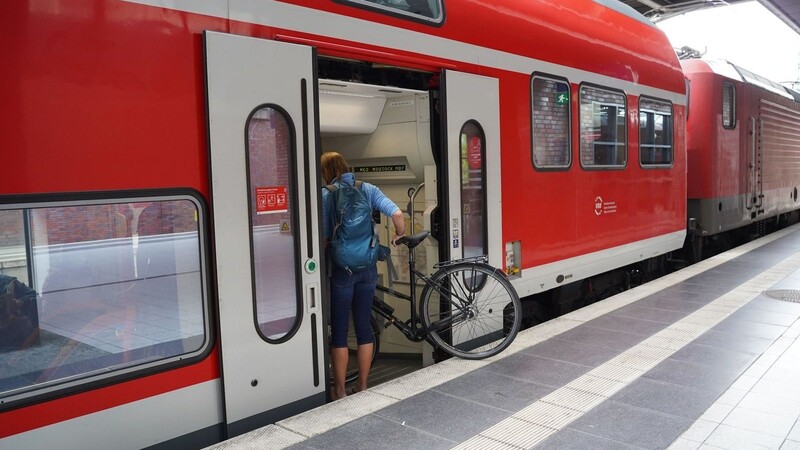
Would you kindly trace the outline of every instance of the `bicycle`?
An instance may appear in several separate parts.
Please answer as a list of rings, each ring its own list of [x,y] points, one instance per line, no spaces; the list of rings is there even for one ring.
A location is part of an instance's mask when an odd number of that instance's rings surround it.
[[[394,314],[394,309],[376,296],[373,300],[373,311],[388,321],[384,327],[394,326],[410,340],[416,342],[424,341],[452,356],[473,360],[491,357],[505,350],[513,341],[521,327],[521,303],[515,290],[502,271],[488,264],[486,255],[441,262],[433,266],[438,270],[429,277],[416,269],[415,248],[430,235],[427,230],[399,239],[396,243],[408,246],[409,283],[410,293],[406,294],[385,286],[378,285],[377,290],[396,298],[409,301],[410,320],[400,321]],[[417,313],[416,298],[417,280],[424,282]]]
[[[521,327],[521,303],[515,290],[502,271],[488,264],[486,255],[437,263],[434,267],[437,271],[428,276],[416,269],[415,248],[430,235],[427,230],[398,240],[396,244],[408,246],[408,256],[410,293],[406,294],[385,286],[377,285],[377,290],[396,298],[409,301],[410,319],[402,321],[394,315],[395,309],[376,296],[373,299],[372,311],[386,320],[384,327],[394,326],[413,342],[424,341],[452,356],[474,360],[487,358],[500,353],[512,343]],[[380,328],[374,316],[370,323],[376,339],[372,359],[374,361],[379,351],[380,339]],[[353,361],[357,349],[357,345],[351,322],[348,343]],[[345,382],[350,383],[358,378],[357,364],[349,364]],[[417,279],[424,282],[418,309],[416,305]],[[387,254],[385,259],[390,266],[390,276],[395,271]]]
[[[488,264],[486,255],[442,262],[433,266],[438,270],[428,277],[416,269],[415,248],[431,234],[428,230],[416,234],[398,239],[395,243],[408,246],[409,295],[381,285],[376,285],[376,290],[409,302],[409,319],[403,322],[394,315],[394,309],[377,297],[373,297],[372,311],[386,320],[384,327],[394,326],[413,342],[426,341],[450,355],[467,359],[483,359],[500,353],[512,343],[521,327],[522,310],[519,298],[504,272]],[[357,342],[351,321],[348,336],[349,357],[345,381],[350,383],[358,378],[358,369],[356,360]],[[373,314],[371,328],[375,338],[372,359],[373,364],[379,351],[381,331]],[[415,217],[414,209],[415,199],[426,183],[422,183],[415,188],[409,188],[409,217]],[[381,246],[386,250],[379,259],[387,262],[390,279],[396,278],[396,272],[390,258],[390,247]],[[424,282],[418,313],[416,302],[417,279]],[[481,327],[484,334],[480,335],[476,327],[480,321],[489,319],[492,326]],[[458,328],[453,332],[454,327],[472,325],[469,329]]]

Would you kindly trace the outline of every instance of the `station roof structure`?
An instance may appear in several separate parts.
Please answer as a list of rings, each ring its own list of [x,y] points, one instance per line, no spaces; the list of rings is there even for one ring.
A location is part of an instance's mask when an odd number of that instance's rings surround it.
[[[752,0],[618,0],[634,9],[656,22],[680,14],[696,10],[735,4]],[[800,3],[796,0],[757,0],[770,11],[786,23],[796,32],[800,35]]]

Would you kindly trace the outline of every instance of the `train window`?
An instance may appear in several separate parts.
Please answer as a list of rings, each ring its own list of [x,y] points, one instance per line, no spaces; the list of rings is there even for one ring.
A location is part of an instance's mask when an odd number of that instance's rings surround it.
[[[387,14],[411,19],[415,21],[432,24],[442,24],[444,19],[443,0],[333,0],[336,2],[379,11]]]
[[[724,128],[731,129],[735,127],[735,88],[733,84],[727,82],[723,82],[722,101],[722,123]]]
[[[640,165],[645,166],[671,166],[673,162],[673,125],[672,106],[669,102],[646,98],[640,98],[639,109],[640,153]]]
[[[4,231],[0,246],[0,369],[0,403],[6,403],[63,387],[70,387],[137,370],[150,368],[201,354],[210,342],[202,225],[204,220],[200,203],[190,195],[130,199],[18,205],[3,205],[0,209],[0,220]]]
[[[624,93],[588,86],[580,86],[580,153],[581,165],[586,168],[608,168],[623,167],[627,164],[626,125],[626,101]]]
[[[292,218],[294,213],[292,200],[293,172],[292,131],[289,122],[283,112],[275,107],[265,106],[254,112],[249,119],[247,133],[248,178],[250,201],[253,287],[257,328],[267,342],[276,342],[288,337],[300,318],[301,299],[297,292],[297,276],[295,227]]]
[[[571,163],[571,114],[570,87],[569,82],[541,77],[534,75],[531,88],[532,96],[532,156],[534,167],[538,169],[564,169],[569,167]]]
[[[463,125],[460,133],[461,167],[461,196],[463,257],[470,257],[483,255],[487,253],[486,223],[485,170],[485,135],[479,124],[473,121],[469,121]]]

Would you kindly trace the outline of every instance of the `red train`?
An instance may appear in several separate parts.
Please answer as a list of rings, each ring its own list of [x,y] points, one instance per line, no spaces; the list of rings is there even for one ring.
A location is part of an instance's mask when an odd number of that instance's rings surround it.
[[[761,235],[771,227],[798,222],[798,187],[800,180],[800,94],[742,68],[724,61],[685,60],[682,65],[690,83],[689,118],[687,126],[689,240],[695,259],[700,259],[704,248],[724,247],[749,239],[751,235]]]
[[[327,398],[326,289],[319,231],[320,152],[333,149],[345,154],[360,179],[374,183],[404,208],[412,229],[431,229],[434,236],[424,246],[424,264],[482,253],[508,273],[532,317],[618,283],[635,269],[646,272],[659,268],[670,253],[683,247],[687,224],[686,79],[666,36],[636,12],[612,0],[455,2],[444,0],[274,0],[221,2],[188,0],[2,2],[0,9],[8,65],[1,71],[0,140],[6,169],[0,180],[0,288],[10,292],[0,299],[0,448],[63,447],[200,447],[323,404]],[[410,352],[429,362],[430,348],[409,348],[403,338],[384,334],[381,351]],[[392,230],[380,224],[384,241]]]

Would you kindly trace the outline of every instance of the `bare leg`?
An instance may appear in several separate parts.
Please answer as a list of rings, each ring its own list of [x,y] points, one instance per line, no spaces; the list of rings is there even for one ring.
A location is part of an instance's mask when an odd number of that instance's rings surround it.
[[[367,383],[372,361],[374,343],[370,343],[368,344],[358,345],[357,354],[359,369],[358,385],[356,391],[362,391],[367,389]]]
[[[334,400],[337,400],[346,396],[345,385],[346,372],[348,363],[349,351],[348,347],[341,347],[339,348],[332,348],[331,351],[333,368],[334,382],[334,387],[330,397]],[[359,362],[360,360],[360,346],[359,348]]]

